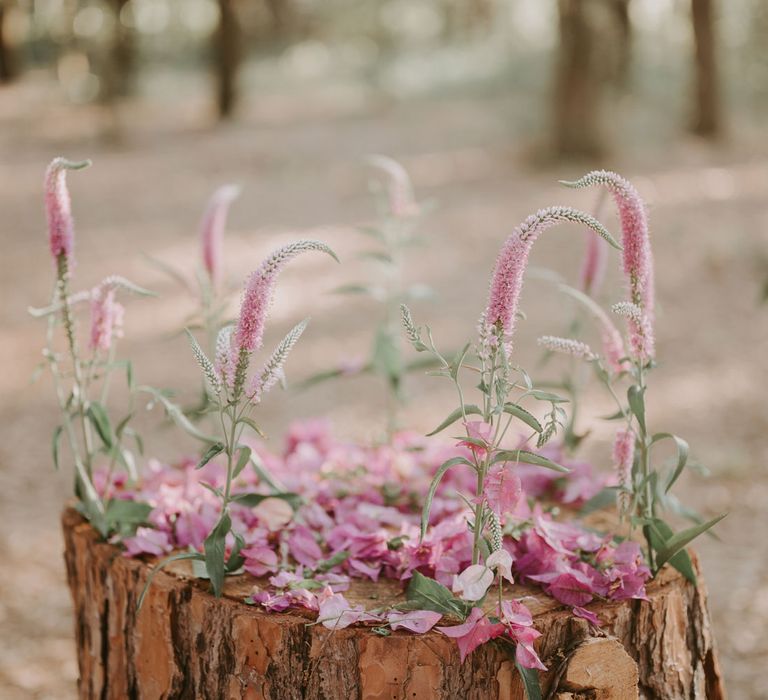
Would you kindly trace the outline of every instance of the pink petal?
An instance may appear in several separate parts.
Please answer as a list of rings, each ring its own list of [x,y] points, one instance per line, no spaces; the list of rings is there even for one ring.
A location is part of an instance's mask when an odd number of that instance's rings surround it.
[[[441,613],[427,610],[417,610],[404,612],[393,611],[388,614],[387,620],[393,630],[403,628],[415,633],[422,634],[430,630],[442,617]]]

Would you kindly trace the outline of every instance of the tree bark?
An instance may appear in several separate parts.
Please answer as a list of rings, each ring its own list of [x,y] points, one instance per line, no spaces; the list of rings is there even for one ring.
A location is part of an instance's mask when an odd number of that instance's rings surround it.
[[[695,48],[694,63],[694,110],[690,129],[696,134],[707,137],[716,137],[722,132],[722,119],[717,64],[717,44],[714,23],[714,0],[691,0],[691,13]]]
[[[0,83],[8,83],[14,80],[18,76],[19,70],[19,66],[15,49],[10,43],[7,30],[7,21],[9,14],[9,9],[6,5],[3,0],[0,0]]]
[[[312,624],[312,612],[267,613],[242,602],[257,581],[248,575],[229,577],[221,600],[207,592],[207,583],[193,578],[186,562],[178,562],[156,576],[139,613],[135,605],[151,567],[145,561],[124,558],[116,547],[100,541],[92,528],[71,508],[62,515],[68,580],[74,602],[79,670],[79,690],[81,698],[243,698],[336,700],[340,698],[389,699],[523,700],[525,692],[508,650],[492,643],[480,647],[461,665],[455,642],[435,631],[419,636],[398,631],[384,638],[365,626],[333,631]],[[589,605],[604,624],[598,631],[534,588],[515,586],[509,592],[516,597],[526,595],[538,630],[542,632],[536,648],[550,670],[539,675],[545,698],[560,700],[600,698],[623,700],[638,698],[719,700],[725,697],[710,626],[703,583],[696,589],[673,570],[665,570],[648,588],[648,600]],[[355,581],[346,598],[371,607],[395,602],[403,596],[397,583]]]
[[[242,34],[234,0],[218,0],[219,10],[219,23],[214,35],[214,58],[217,90],[216,101],[219,117],[223,119],[229,118],[233,115],[239,96],[237,83],[242,54]]]
[[[554,129],[555,149],[558,156],[567,157],[597,157],[605,151],[600,109],[601,91],[601,80],[597,70],[595,57],[597,37],[590,16],[590,0],[558,0],[560,38],[555,79],[554,110]]]

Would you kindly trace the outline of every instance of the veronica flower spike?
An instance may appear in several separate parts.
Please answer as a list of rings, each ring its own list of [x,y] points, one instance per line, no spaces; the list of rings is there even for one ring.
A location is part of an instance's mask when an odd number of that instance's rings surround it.
[[[217,289],[220,284],[222,275],[221,264],[223,235],[226,224],[228,212],[231,204],[240,194],[241,188],[236,185],[224,185],[216,190],[210,199],[201,223],[201,242],[203,265],[212,289]]]
[[[576,188],[603,185],[612,195],[618,209],[622,232],[623,256],[623,270],[628,281],[630,302],[641,308],[644,315],[645,323],[641,324],[629,318],[630,335],[633,349],[640,360],[647,361],[653,357],[653,329],[655,298],[654,287],[654,271],[646,209],[638,192],[628,180],[613,172],[601,170],[591,172],[576,181],[560,181],[566,186]]]
[[[538,236],[545,230],[563,222],[581,223],[599,235],[615,248],[622,248],[600,222],[590,215],[570,207],[554,206],[539,211],[529,217],[515,229],[504,244],[498,257],[492,276],[487,307],[481,321],[481,333],[492,337],[494,328],[498,328],[506,344],[508,354],[511,349],[511,339],[513,335],[525,270],[527,266],[530,251]]]
[[[231,340],[230,356],[227,365],[227,383],[233,388],[235,397],[242,391],[251,354],[262,346],[265,323],[272,301],[275,282],[279,273],[289,261],[301,253],[309,251],[323,251],[338,261],[337,257],[330,247],[320,241],[312,240],[301,240],[278,249],[270,255],[248,278],[243,295],[240,312]]]
[[[47,219],[50,251],[55,262],[60,266],[64,263],[70,268],[74,262],[74,224],[71,209],[71,201],[66,182],[66,174],[68,170],[77,170],[85,168],[92,163],[88,160],[77,162],[73,162],[57,156],[48,166],[45,176],[45,205]]]

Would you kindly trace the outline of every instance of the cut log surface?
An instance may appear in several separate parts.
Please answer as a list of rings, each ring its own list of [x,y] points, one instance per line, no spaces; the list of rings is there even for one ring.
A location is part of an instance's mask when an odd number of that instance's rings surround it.
[[[135,606],[153,562],[125,558],[117,547],[100,541],[94,530],[73,510],[66,510],[62,516],[67,572],[74,603],[80,696],[84,698],[231,698],[283,700],[399,700],[414,699],[523,700],[525,691],[509,652],[494,643],[481,646],[461,664],[455,641],[435,632],[417,636],[400,630],[382,638],[369,627],[358,626],[334,631],[313,623],[312,612],[269,613],[242,602],[258,581],[247,574],[228,578],[223,599],[215,599],[208,591],[208,581],[194,579],[187,561],[175,563],[156,576],[139,613]],[[541,635],[536,648],[549,670],[539,674],[544,698],[563,700],[655,698],[718,700],[725,697],[706,605],[706,592],[701,578],[695,588],[669,567],[648,586],[648,601],[602,602],[588,606],[603,622],[599,631],[535,588],[513,585],[507,595],[525,597]],[[345,595],[351,603],[377,608],[403,599],[397,582],[355,582]]]

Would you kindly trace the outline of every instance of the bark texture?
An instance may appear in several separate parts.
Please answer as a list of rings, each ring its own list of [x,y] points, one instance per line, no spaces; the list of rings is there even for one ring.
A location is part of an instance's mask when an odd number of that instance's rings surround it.
[[[151,567],[146,561],[124,558],[116,547],[99,541],[97,534],[75,511],[66,510],[63,519],[67,572],[74,603],[80,676],[79,689],[82,698],[263,698],[272,700],[405,699],[523,700],[525,691],[507,650],[491,643],[478,649],[461,666],[455,642],[440,634],[414,635],[399,631],[383,638],[368,628],[357,627],[332,632],[312,622],[312,613],[266,613],[241,602],[257,581],[248,575],[229,578],[222,600],[208,594],[206,582],[192,578],[183,561],[156,576],[139,614],[135,605]],[[648,588],[649,600],[590,605],[604,623],[599,632],[534,589],[515,585],[512,595],[525,595],[542,635],[537,648],[550,670],[540,675],[544,698],[562,700],[658,698],[718,700],[725,697],[710,627],[703,584],[694,588],[673,571],[666,571]],[[346,595],[350,602],[380,606],[400,599],[400,590],[393,582],[359,582]]]

